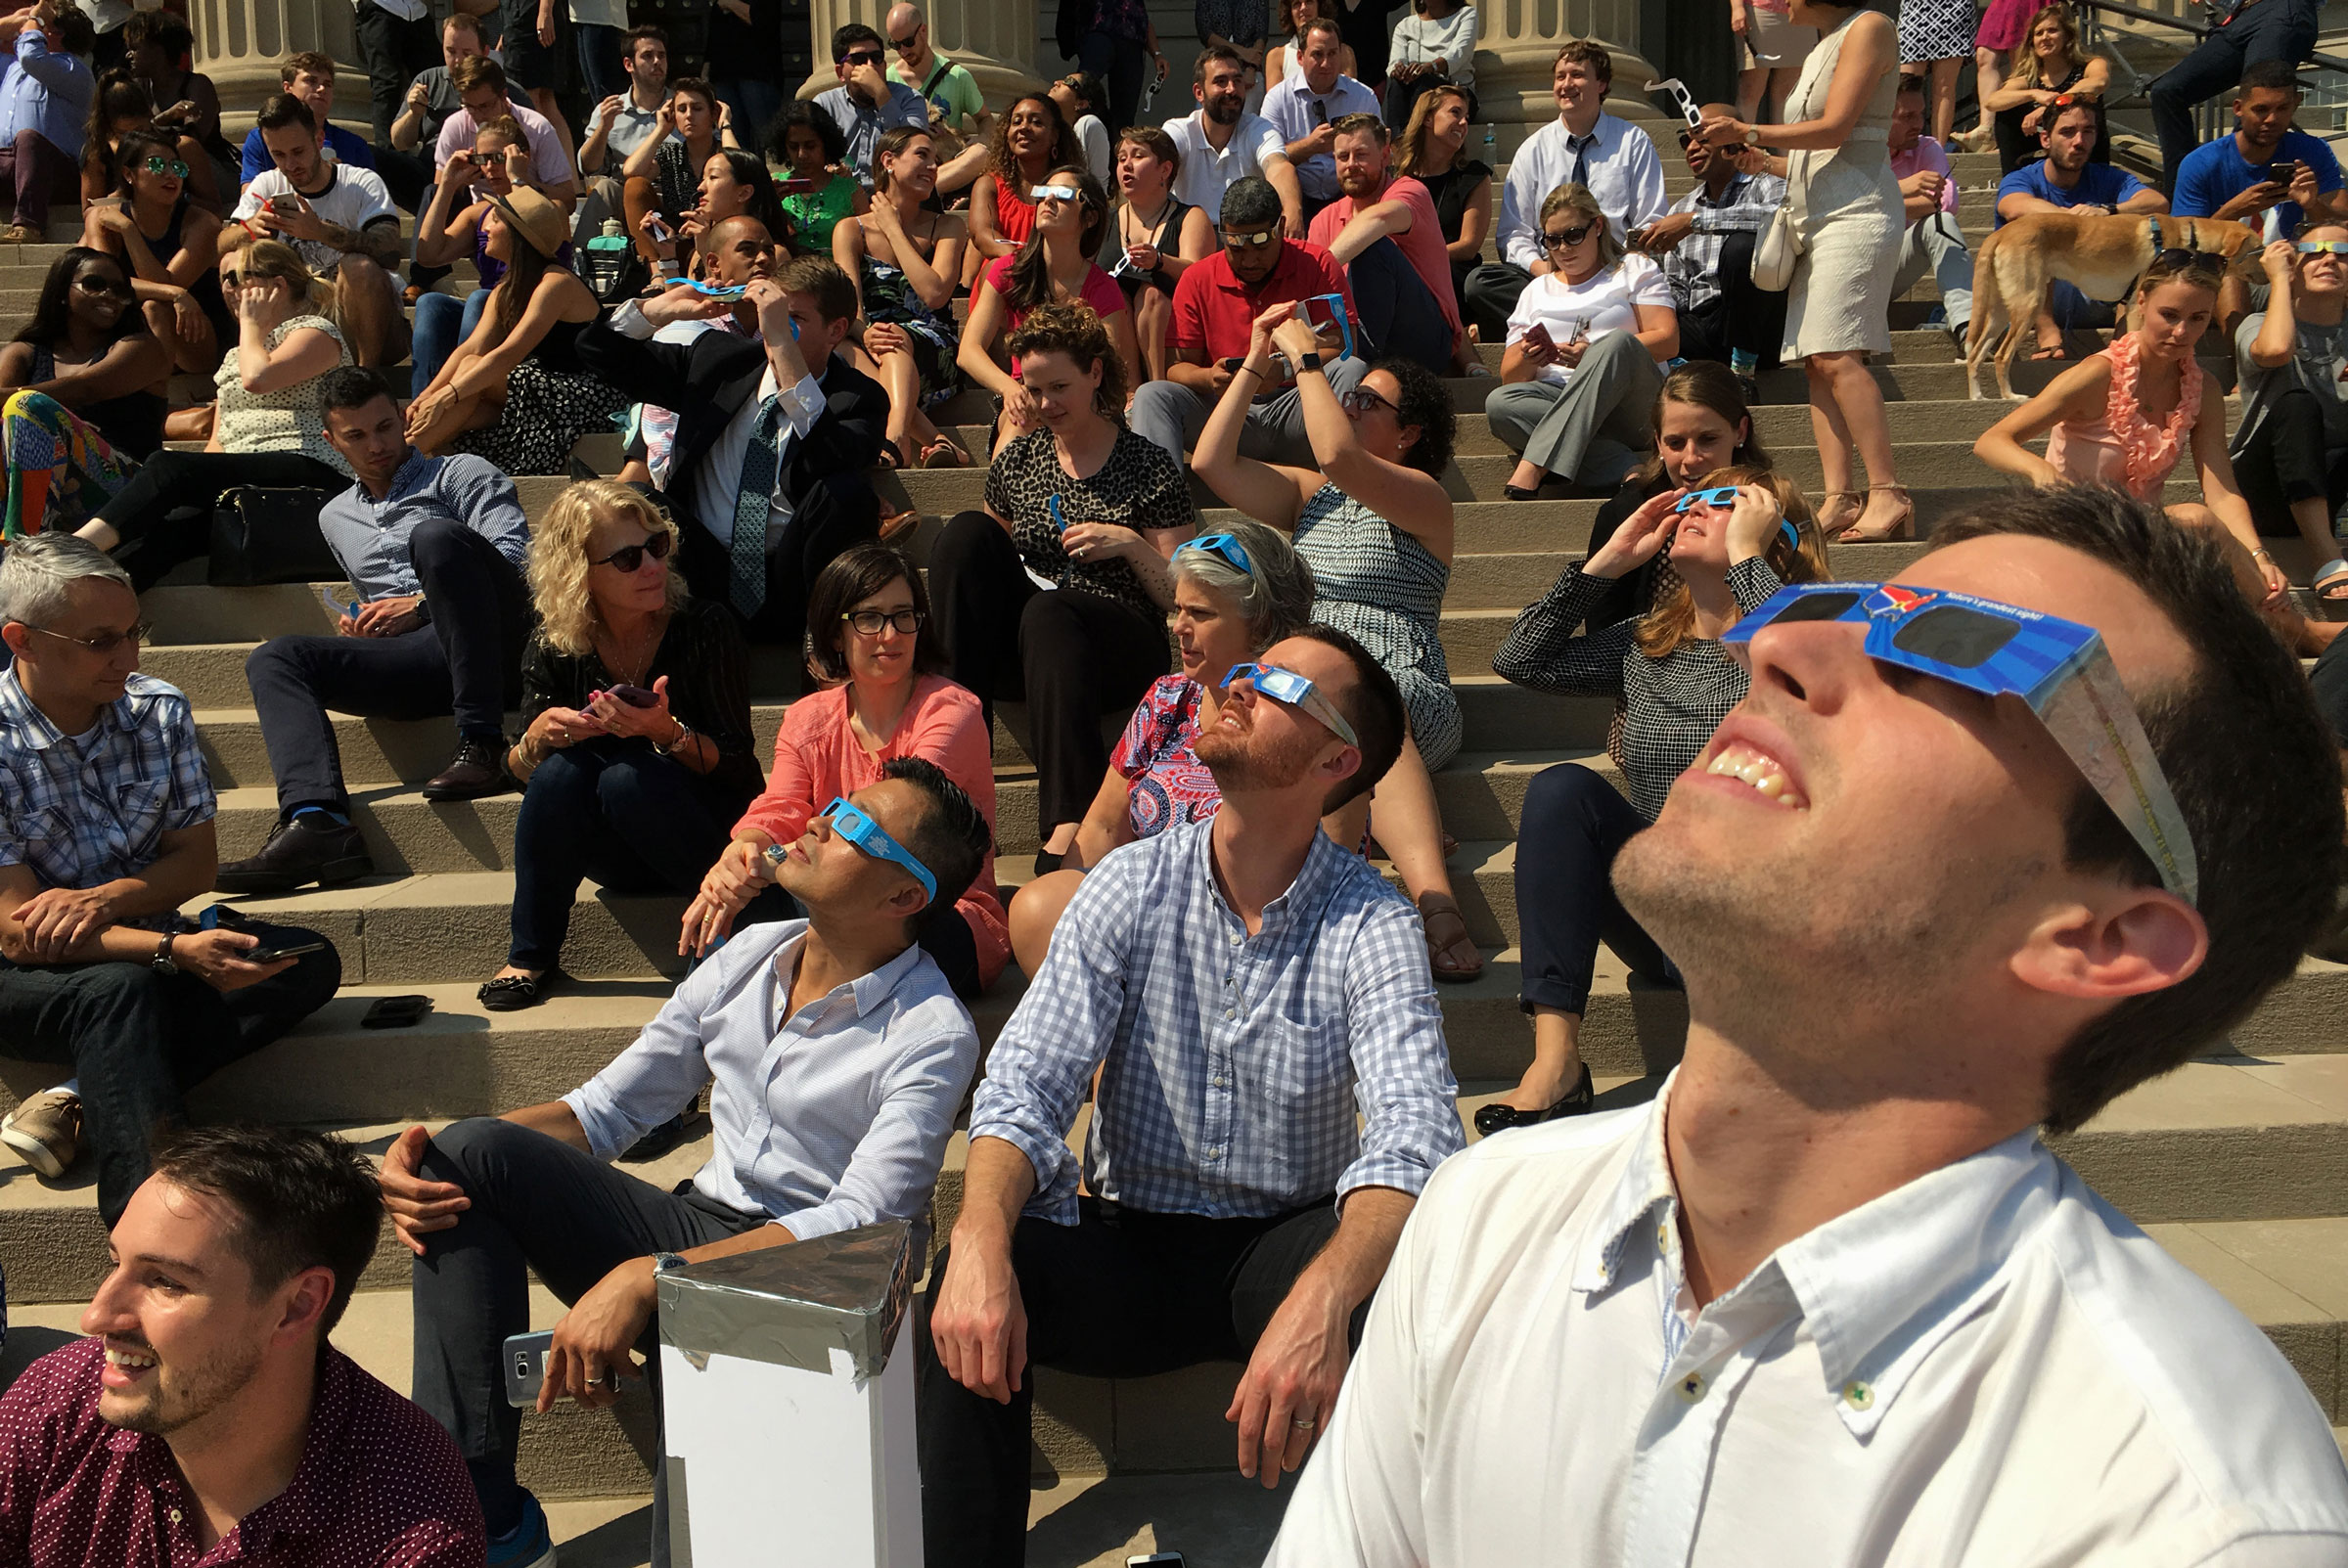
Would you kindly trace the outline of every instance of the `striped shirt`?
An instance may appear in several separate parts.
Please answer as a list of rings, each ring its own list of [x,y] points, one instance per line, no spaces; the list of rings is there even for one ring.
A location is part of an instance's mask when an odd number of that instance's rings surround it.
[[[1693,213],[1695,226],[1662,260],[1662,269],[1678,310],[1694,310],[1722,292],[1718,264],[1730,234],[1745,231],[1758,237],[1767,228],[1786,194],[1785,180],[1770,174],[1738,175],[1733,178],[1716,201],[1699,185],[1672,204],[1671,213]]]

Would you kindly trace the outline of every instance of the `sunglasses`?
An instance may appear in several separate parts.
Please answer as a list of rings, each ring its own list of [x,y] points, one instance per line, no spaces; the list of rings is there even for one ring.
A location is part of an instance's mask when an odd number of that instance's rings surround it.
[[[623,574],[631,574],[638,570],[647,556],[656,561],[666,560],[673,547],[673,536],[665,530],[652,535],[640,543],[621,548],[606,558],[589,561],[591,565],[611,565]]]
[[[918,47],[920,36],[918,29],[916,34],[900,39],[893,39],[889,40],[891,48],[900,53],[909,53]]]
[[[1360,743],[1352,727],[1310,679],[1285,668],[1254,661],[1233,666],[1227,673],[1223,683],[1226,688],[1245,678],[1257,694],[1300,710],[1319,721],[1344,743],[1358,747]]]
[[[152,633],[152,622],[142,621],[122,632],[106,632],[90,638],[79,638],[24,623],[28,630],[40,635],[70,643],[100,656],[110,655],[126,643],[137,645],[146,641]]]
[[[175,177],[184,179],[190,174],[190,166],[185,162],[175,158],[167,159],[158,155],[152,155],[144,160],[143,168],[150,174],[159,175],[167,173]]]
[[[2226,266],[2226,258],[2219,253],[2172,247],[2158,251],[2152,263],[2152,267],[2174,272],[2187,271],[2222,276]]]
[[[1279,243],[1280,235],[1275,229],[1254,233],[1234,234],[1226,232],[1221,241],[1226,249],[1242,249],[1259,248]]]
[[[931,902],[937,898],[936,878],[923,863],[895,840],[869,816],[843,797],[835,797],[820,815],[830,821],[832,830],[869,858],[889,861],[902,867],[920,882]]]
[[[97,276],[84,276],[74,279],[74,287],[82,292],[100,296],[127,296],[133,291],[127,284]]]
[[[1234,534],[1219,532],[1195,538],[1179,545],[1175,552],[1176,557],[1188,551],[1197,551],[1215,556],[1243,574],[1253,577],[1252,563]]]
[[[899,634],[912,635],[919,631],[926,618],[922,611],[908,608],[893,612],[867,609],[842,612],[840,619],[847,622],[858,634],[869,637],[880,636],[885,627],[892,626]]]
[[[1961,593],[1897,585],[1825,582],[1786,586],[1740,620],[1721,638],[1732,653],[1749,666],[1749,640],[1765,626],[1808,621],[1863,623],[1868,657],[1988,696],[2017,696],[2025,702],[2150,859],[2168,889],[2189,903],[2197,903],[2197,859],[2176,800],[2099,633],[2092,627]]]
[[[861,66],[880,67],[883,59],[883,53],[877,51],[857,51],[844,56],[842,63],[851,68]]]
[[[1028,200],[1039,202],[1047,199],[1071,203],[1079,202],[1081,198],[1081,191],[1075,187],[1060,185],[1030,187]]]
[[[1549,248],[1558,248],[1578,245],[1584,241],[1596,226],[1594,222],[1577,227],[1555,231],[1543,230],[1543,239]]]
[[[2295,243],[2295,249],[2302,254],[2339,254],[2348,255],[2348,242],[2336,241],[2301,241]]]

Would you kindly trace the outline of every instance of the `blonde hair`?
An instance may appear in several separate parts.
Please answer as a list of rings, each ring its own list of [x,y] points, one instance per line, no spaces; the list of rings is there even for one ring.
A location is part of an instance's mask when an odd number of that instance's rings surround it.
[[[2068,65],[2075,69],[2084,67],[2089,57],[2083,48],[2078,24],[2065,4],[2055,3],[2043,6],[2032,14],[2026,24],[2021,45],[2014,50],[2015,60],[2011,82],[2016,86],[2038,88],[2043,86],[2038,57],[2031,42],[2042,22],[2053,20],[2060,26],[2064,39],[2063,54]]]
[[[1585,185],[1569,183],[1553,190],[1544,200],[1539,210],[1538,227],[1545,231],[1550,219],[1559,212],[1569,210],[1583,216],[1597,227],[1599,236],[1598,266],[1593,276],[1603,275],[1621,263],[1625,255],[1624,246],[1614,236],[1603,211],[1593,193]],[[1548,242],[1544,236],[1539,242],[1546,257]]]
[[[240,228],[222,252],[221,261],[240,254],[244,257],[237,269],[243,276],[284,280],[294,285],[296,297],[306,308],[306,312],[334,319],[332,287],[312,274],[294,247],[281,241],[259,237]]]
[[[1799,583],[1829,579],[1828,549],[1799,486],[1784,475],[1764,467],[1733,466],[1713,470],[1689,489],[1693,490],[1728,485],[1752,485],[1769,490],[1777,499],[1784,518],[1794,525],[1799,544],[1788,543],[1782,529],[1773,529],[1761,557],[1783,583]],[[1675,578],[1638,624],[1635,636],[1640,651],[1651,659],[1665,658],[1695,638],[1693,600],[1685,582]]]
[[[629,486],[608,479],[573,482],[559,496],[533,529],[529,545],[527,576],[546,641],[562,652],[579,657],[592,652],[599,617],[589,587],[591,539],[599,522],[629,519],[651,534],[667,533],[672,549],[666,561],[667,608],[673,611],[683,605],[689,595],[679,568],[680,536],[674,522],[645,496]]]

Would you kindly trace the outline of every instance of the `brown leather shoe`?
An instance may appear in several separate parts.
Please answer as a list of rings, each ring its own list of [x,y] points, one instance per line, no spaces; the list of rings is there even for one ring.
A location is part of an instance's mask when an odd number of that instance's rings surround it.
[[[504,768],[501,749],[490,741],[462,739],[450,764],[423,786],[421,792],[428,801],[468,800],[502,793],[513,785]]]

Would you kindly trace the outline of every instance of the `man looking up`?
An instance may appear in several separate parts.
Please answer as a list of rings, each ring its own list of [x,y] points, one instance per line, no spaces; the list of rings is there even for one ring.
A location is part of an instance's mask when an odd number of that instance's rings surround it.
[[[1338,65],[1342,44],[1335,22],[1323,18],[1306,22],[1297,36],[1296,66],[1266,93],[1263,115],[1282,135],[1286,155],[1297,173],[1307,222],[1340,194],[1333,159],[1334,122],[1351,115],[1378,113],[1377,96],[1367,86],[1341,73]]]
[[[317,137],[336,163],[372,170],[375,162],[373,147],[358,134],[331,122],[336,89],[336,72],[332,59],[323,53],[306,52],[290,56],[280,67],[282,91],[308,106]],[[276,165],[258,123],[241,145],[241,181],[247,185]]]
[[[1271,1568],[1515,1561],[1528,1541],[1558,1562],[2331,1564],[2348,1558],[2348,1469],[2305,1383],[2259,1330],[2101,1199],[2039,1139],[2086,1125],[2119,1095],[2224,1042],[2331,918],[2343,865],[2339,757],[2297,666],[2241,594],[2210,537],[2110,487],[2020,491],[1934,527],[1932,553],[1833,619],[1837,584],[1761,605],[1734,630],[1752,688],[1612,872],[1620,901],[1682,970],[1690,1013],[1684,1059],[1651,1104],[1493,1138],[1437,1174],[1396,1253],[1328,1441],[1287,1510]],[[1946,682],[1906,659],[1934,646],[1988,673],[2019,636],[2099,636],[2109,698],[2060,694],[2044,724],[2027,703]],[[2109,794],[2084,778],[2071,750],[2089,754]]]
[[[1213,214],[1222,212],[1225,194],[1239,180],[1254,177],[1268,181],[1278,195],[1285,237],[1303,240],[1307,226],[1300,188],[1282,134],[1264,118],[1243,110],[1250,88],[1250,67],[1231,49],[1211,45],[1200,53],[1194,70],[1194,96],[1198,106],[1192,113],[1165,122],[1181,156],[1171,192],[1176,200]]]
[[[312,273],[332,286],[339,324],[358,365],[395,364],[406,358],[411,336],[396,273],[403,251],[396,209],[383,181],[372,169],[349,167],[324,157],[310,107],[289,93],[269,99],[257,117],[255,134],[263,137],[274,166],[248,182],[219,240],[224,253],[243,230],[291,243]],[[280,210],[280,202],[291,202],[293,211]]]
[[[815,101],[827,111],[847,140],[845,165],[869,193],[874,187],[873,152],[881,133],[895,125],[926,127],[929,124],[928,105],[921,92],[884,74],[885,45],[878,32],[860,22],[845,23],[834,31],[831,48],[840,85],[818,95]]]
[[[1389,129],[1378,115],[1361,114],[1333,120],[1333,158],[1341,197],[1314,217],[1308,238],[1347,271],[1350,290],[1377,353],[1417,360],[1437,376],[1468,375],[1478,358],[1467,338],[1450,280],[1449,257],[1432,196],[1418,179],[1392,177]]]
[[[1362,859],[1321,833],[1320,819],[1372,787],[1398,755],[1406,720],[1392,678],[1345,633],[1315,626],[1268,648],[1196,746],[1222,792],[1217,816],[1126,847],[1089,874],[1055,929],[1049,958],[994,1046],[971,1111],[963,1209],[916,1315],[925,1540],[933,1568],[1016,1568],[1024,1560],[1033,1368],[1060,1365],[1097,1375],[1142,1375],[1218,1359],[1247,1362],[1231,1409],[1241,1471],[1269,1488],[1301,1463],[1344,1378],[1352,1326],[1427,1175],[1463,1142],[1456,1096],[1420,925],[1408,902]],[[1099,1069],[1082,1189],[1065,1137]]]
[[[198,1562],[395,1565],[405,1568],[476,1568],[484,1561],[481,1518],[454,1446],[429,1418],[328,1343],[375,1249],[384,1210],[368,1159],[336,1138],[289,1127],[182,1130],[159,1143],[154,1169],[109,1236],[110,1271],[80,1322],[88,1337],[33,1362],[0,1399],[0,1560],[34,1568],[162,1568]]]
[[[1539,232],[1538,213],[1550,193],[1570,182],[1590,188],[1617,241],[1662,216],[1668,210],[1661,163],[1647,132],[1602,110],[1611,79],[1611,57],[1603,44],[1575,39],[1559,49],[1553,68],[1553,91],[1560,115],[1528,138],[1510,161],[1495,243],[1501,259],[1471,270],[1465,284],[1468,318],[1486,341],[1500,341],[1525,283],[1551,270]]]
[[[13,51],[0,84],[0,180],[13,185],[13,219],[0,238],[11,244],[44,243],[50,202],[74,201],[78,198],[78,169],[95,84],[86,57],[95,43],[91,20],[76,7],[62,0],[40,0],[31,8],[0,20],[0,47]]]
[[[2005,177],[1998,190],[1995,227],[2029,213],[2059,211],[2160,213],[2168,210],[2168,200],[2117,164],[2091,160],[2098,133],[2094,104],[2081,100],[2071,104],[2051,106],[2041,122],[2040,135],[2047,157]],[[2063,333],[2110,326],[2116,305],[2090,299],[2066,280],[2055,279],[2036,324],[2039,347],[2033,359],[2062,358]],[[2240,288],[2230,278],[2221,287],[2222,314],[2228,287]]]
[[[916,1224],[915,1252],[926,1256],[929,1198],[979,1052],[974,1027],[918,935],[930,918],[951,918],[991,841],[970,797],[926,758],[896,758],[851,803],[862,829],[835,808],[814,818],[799,840],[767,852],[768,874],[800,903],[806,918],[746,927],[693,972],[638,1039],[600,1073],[563,1098],[428,1133],[413,1127],[385,1154],[380,1184],[398,1237],[415,1253],[415,1397],[453,1433],[472,1472],[496,1556],[503,1537],[518,1563],[551,1561],[541,1507],[515,1480],[521,1413],[504,1398],[503,1340],[529,1327],[526,1265],[570,1308],[555,1328],[539,1410],[566,1395],[592,1407],[610,1404],[614,1374],[636,1375],[633,1349],[655,1376],[655,1278],[661,1270],[898,1219]],[[672,1194],[608,1163],[711,1086],[715,1147],[690,1187]],[[667,1563],[665,1477],[655,1470],[652,1562]]]
[[[1688,167],[1699,184],[1674,203],[1668,213],[1631,234],[1631,246],[1660,261],[1680,325],[1680,351],[1685,358],[1727,363],[1744,382],[1748,402],[1755,400],[1752,378],[1778,363],[1786,305],[1784,291],[1759,291],[1750,278],[1754,248],[1785,196],[1784,179],[1768,173],[1759,155],[1720,150],[1683,127],[1678,138]],[[1733,105],[1705,105],[1703,113],[1733,116]]]

